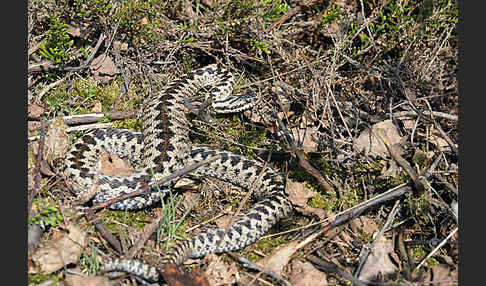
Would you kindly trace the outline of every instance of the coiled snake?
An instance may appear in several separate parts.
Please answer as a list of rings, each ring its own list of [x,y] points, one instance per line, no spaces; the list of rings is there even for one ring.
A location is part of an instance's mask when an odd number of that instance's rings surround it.
[[[184,113],[184,98],[189,98],[202,89],[207,89],[213,100],[212,107],[217,113],[229,113],[238,112],[252,107],[255,101],[251,96],[241,97],[230,96],[233,89],[234,80],[230,71],[213,64],[188,73],[170,83],[157,95],[145,100],[140,115],[142,123],[142,133],[123,129],[100,129],[89,132],[78,139],[66,159],[66,168],[65,173],[75,191],[80,195],[97,180],[98,190],[93,199],[93,203],[98,203],[151,186],[160,179],[184,167],[218,155],[217,159],[197,169],[194,173],[217,178],[248,189],[263,172],[253,194],[257,199],[256,203],[228,229],[218,228],[178,243],[169,250],[162,260],[161,264],[172,263],[179,264],[188,258],[202,257],[209,253],[221,253],[240,249],[254,242],[280,219],[288,215],[292,208],[285,194],[283,178],[276,172],[257,161],[227,151],[217,150],[202,146],[190,146],[189,131],[190,124]],[[127,259],[116,259],[105,264],[102,268],[103,272],[120,271],[131,273],[148,282],[161,281],[161,270],[138,261]],[[101,153],[113,153],[132,162],[139,167],[134,174],[124,177],[109,176],[98,173],[100,166],[98,158]],[[165,194],[170,186],[160,186],[160,192],[155,190],[146,195],[132,198],[110,205],[114,209],[138,209],[154,204]]]

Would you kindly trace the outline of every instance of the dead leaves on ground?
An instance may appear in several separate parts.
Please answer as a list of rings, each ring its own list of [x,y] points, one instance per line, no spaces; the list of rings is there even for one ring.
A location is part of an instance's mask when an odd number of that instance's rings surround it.
[[[111,57],[105,54],[101,54],[93,60],[90,66],[90,70],[94,76],[95,80],[105,83],[109,82],[112,78],[120,72],[120,71],[116,66],[114,62]]]
[[[310,262],[298,260],[296,260],[291,263],[291,272],[292,274],[290,279],[290,283],[295,286],[312,286],[314,285],[319,286],[323,286],[328,285],[327,275],[323,272],[314,267]]]
[[[362,268],[360,274],[358,278],[361,280],[375,281],[381,277],[391,277],[397,273],[398,269],[396,265],[391,260],[391,256],[398,257],[394,252],[393,242],[389,240],[382,236],[378,240],[374,245],[372,250]]]
[[[62,235],[57,241],[46,241],[45,245],[37,250],[32,256],[31,258],[33,262],[39,269],[42,273],[49,274],[54,272],[72,263],[77,263],[83,251],[87,244],[86,234],[73,224],[69,224],[67,227],[67,232]],[[34,269],[29,269],[29,273],[36,273]]]
[[[403,143],[403,138],[399,135],[398,130],[394,124],[392,120],[386,120],[375,124],[369,129],[365,129],[358,137],[355,141],[355,149],[359,152],[363,152],[370,155],[374,156],[378,156],[384,158],[390,158],[389,153],[383,141],[386,140],[391,145]]]
[[[313,215],[317,216],[319,220],[323,220],[328,216],[324,210],[318,208],[314,208],[307,205],[308,200],[316,195],[315,193],[305,186],[305,183],[292,181],[293,180],[289,179],[286,186],[289,199],[293,204],[295,209],[305,215]]]

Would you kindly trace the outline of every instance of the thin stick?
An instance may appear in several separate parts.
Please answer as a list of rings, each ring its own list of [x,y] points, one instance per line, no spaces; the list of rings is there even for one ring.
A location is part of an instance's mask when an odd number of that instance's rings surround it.
[[[436,111],[423,110],[418,112],[414,110],[407,110],[409,111],[404,111],[394,112],[393,115],[394,116],[398,118],[404,116],[412,115],[419,116],[420,116],[420,113],[427,116],[434,116],[454,121],[458,121],[458,116],[442,112]]]
[[[289,143],[293,152],[297,158],[299,166],[301,167],[314,177],[323,187],[326,192],[334,193],[334,189],[332,187],[324,178],[321,174],[307,159],[305,155],[301,151],[297,149],[297,147],[295,143],[291,137],[289,131],[280,119],[275,113],[274,116],[283,132],[285,138]]]
[[[367,259],[369,255],[372,251],[376,243],[380,238],[388,227],[392,220],[395,216],[397,212],[399,204],[400,204],[400,200],[397,200],[390,213],[384,225],[380,230],[374,239],[373,242],[363,247],[364,251],[360,254],[360,262],[355,272],[354,276],[358,277],[361,271],[363,266]]]
[[[101,120],[114,120],[131,118],[135,118],[137,111],[133,110],[127,111],[102,112],[83,114],[79,115],[63,116],[63,120],[66,125],[75,125],[91,123],[97,123]],[[38,126],[31,127],[28,131],[33,131],[40,128],[40,123]],[[38,122],[36,121],[28,121],[31,122]],[[50,123],[52,120],[47,121]]]
[[[458,227],[456,227],[445,239],[441,241],[437,247],[432,250],[417,266],[414,270],[414,272],[418,270],[425,262],[428,259],[433,255],[445,244],[446,244],[449,239],[458,231]]]
[[[43,156],[43,152],[46,133],[46,130],[49,125],[45,120],[42,124],[42,125],[39,144],[36,164],[34,181],[33,192],[29,198],[28,201],[28,217],[32,216],[31,215],[31,211],[33,199],[37,196],[38,190],[39,189],[40,173],[41,161]]]
[[[99,222],[99,219],[92,209],[88,208],[85,213],[86,217],[91,220],[94,224],[96,228],[109,243],[114,247],[117,252],[121,254],[122,252],[121,244],[119,240],[114,237],[111,233],[103,224]]]
[[[267,275],[281,282],[285,285],[288,286],[293,286],[290,282],[280,275],[276,273],[271,271],[267,271],[262,267],[249,261],[249,260],[243,257],[236,257],[234,254],[233,256],[230,252],[230,255],[237,259],[240,263],[241,262],[243,267],[254,270],[259,271],[259,272]]]
[[[365,286],[369,284],[364,282],[358,279],[352,275],[343,270],[342,270],[336,265],[332,263],[327,262],[313,255],[309,255],[306,259],[318,268],[325,271],[326,272],[333,272],[346,279],[353,283],[354,285],[361,286]]]
[[[43,90],[36,96],[34,101],[38,104],[42,104],[41,103],[43,97],[47,92],[61,83],[69,76],[69,74],[52,83],[43,88]]]

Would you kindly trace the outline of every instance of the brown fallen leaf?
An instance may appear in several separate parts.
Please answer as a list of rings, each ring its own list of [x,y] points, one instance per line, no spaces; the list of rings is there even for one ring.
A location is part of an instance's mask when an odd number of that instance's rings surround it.
[[[44,112],[44,108],[35,103],[28,105],[28,117],[34,119],[39,119],[40,117]]]
[[[100,173],[105,175],[122,177],[130,175],[134,173],[135,171],[131,165],[125,160],[114,154],[109,154],[105,153],[100,156],[100,161],[101,165],[100,169]]]
[[[43,154],[43,158],[53,165],[52,162],[56,159],[65,157],[68,151],[69,147],[69,138],[67,132],[67,127],[62,117],[58,116],[58,117],[53,118],[48,128],[46,133]]]
[[[388,158],[389,154],[387,149],[385,145],[382,141],[378,136],[383,136],[383,139],[388,141],[392,145],[401,143],[403,139],[400,136],[397,129],[392,120],[387,120],[377,123],[372,126],[372,132],[368,129],[364,130],[358,137],[355,142],[354,148],[359,152],[365,151],[363,153],[375,156],[379,156],[383,158]]]
[[[103,83],[107,83],[112,79],[114,75],[120,73],[120,71],[116,66],[110,56],[102,54],[93,60],[90,66],[90,70],[94,76],[95,79]]]
[[[377,281],[377,278],[384,277],[388,277],[394,275],[399,270],[391,260],[389,256],[394,254],[393,247],[393,243],[382,235],[375,244],[362,268],[362,269],[358,278],[361,280]]]
[[[307,215],[316,215],[320,220],[324,220],[327,216],[327,213],[323,210],[318,208],[314,208],[307,205],[308,200],[316,195],[315,193],[305,186],[305,183],[300,182],[296,182],[289,179],[286,184],[287,192],[289,196],[289,199],[295,207],[296,210],[301,212]]]
[[[378,226],[373,220],[366,216],[362,216],[355,218],[350,221],[349,224],[354,233],[360,233],[357,231],[362,231],[367,235],[371,237],[373,234],[378,232],[379,230]]]
[[[76,263],[79,259],[83,250],[87,244],[86,234],[73,224],[69,224],[67,227],[68,232],[64,236],[54,243],[48,241],[45,246],[38,249],[32,256],[33,262],[39,267],[40,271],[46,274],[49,274],[60,269],[65,266],[72,263]]]
[[[317,127],[313,126],[309,126],[305,128],[293,128],[290,130],[292,134],[294,140],[302,151],[307,152],[316,152],[317,150],[317,143],[316,143],[312,140],[314,135],[316,135],[317,131]]]
[[[284,266],[288,264],[292,256],[299,248],[301,246],[299,241],[293,241],[289,243],[281,246],[273,250],[271,254],[260,260],[256,264],[262,267],[267,271],[270,271],[275,273],[281,275],[283,270]]]
[[[438,265],[433,265],[431,268],[431,279],[430,281],[431,283],[443,286],[448,286],[459,285],[457,284],[458,278],[458,274],[456,270],[451,270],[449,266],[445,264],[436,264]]]
[[[184,272],[174,264],[168,264],[164,266],[163,277],[169,286],[208,286],[210,285],[207,279],[201,271],[197,269],[189,273]]]
[[[95,101],[95,102],[92,108],[91,107],[91,112],[94,113],[98,113],[102,112],[102,103],[99,101]]]
[[[78,266],[65,274],[65,280],[64,280],[67,286],[109,286],[111,285],[109,280],[107,277],[97,276],[87,276],[83,274],[74,274],[77,273],[81,273],[81,270]]]
[[[230,265],[221,260],[218,255],[213,254],[209,254],[205,259],[209,261],[209,263],[205,271],[205,275],[208,280],[209,284],[213,286],[224,285],[232,285],[236,282],[235,275],[237,270],[235,261]]]
[[[67,25],[67,30],[68,34],[69,34],[74,37],[80,37],[81,35],[81,30],[79,26]]]
[[[128,49],[128,43],[125,42],[115,41],[113,43],[113,48],[118,51],[127,51]]]
[[[328,285],[327,277],[325,273],[321,271],[316,268],[309,262],[305,262],[298,260],[296,260],[291,263],[291,274],[290,283],[295,286],[314,286],[312,285],[320,286],[324,286]]]

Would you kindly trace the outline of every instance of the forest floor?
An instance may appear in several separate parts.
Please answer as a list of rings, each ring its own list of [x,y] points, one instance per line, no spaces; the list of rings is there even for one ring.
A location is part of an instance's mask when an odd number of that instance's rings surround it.
[[[211,255],[185,263],[184,268],[192,273],[185,285],[366,285],[458,285],[458,93],[457,74],[458,52],[458,10],[456,1],[360,0],[257,1],[241,0],[149,1],[48,0],[28,2],[28,121],[29,285],[136,285],[136,278],[126,275],[112,279],[98,270],[108,258],[129,257],[156,266],[167,249],[178,240],[188,238],[209,228],[227,225],[244,199],[247,190],[210,178],[194,178],[187,182],[179,182],[171,195],[155,206],[138,211],[117,211],[78,202],[63,173],[65,157],[74,140],[88,130],[100,128],[125,128],[141,131],[141,122],[135,115],[145,98],[155,93],[171,80],[210,63],[217,63],[233,72],[236,79],[235,96],[253,92],[260,100],[252,110],[226,116],[216,115],[211,123],[191,113],[191,140],[195,143],[232,151],[268,164],[286,178],[286,189],[294,208],[292,215],[282,220],[257,242],[231,254]],[[172,286],[183,282],[173,277]]]

